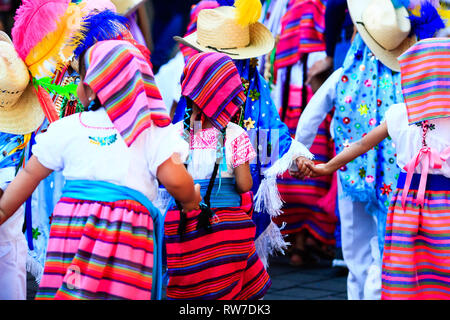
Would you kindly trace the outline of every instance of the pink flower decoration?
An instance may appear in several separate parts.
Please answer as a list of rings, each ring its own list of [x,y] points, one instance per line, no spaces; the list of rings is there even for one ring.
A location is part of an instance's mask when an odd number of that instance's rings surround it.
[[[372,81],[369,79],[368,79],[364,81],[364,85],[367,87],[371,87],[372,85]]]
[[[373,126],[376,125],[376,119],[373,118],[369,120],[369,125]]]
[[[352,97],[351,96],[347,96],[347,98],[346,96],[344,101],[347,103],[351,103],[352,101]]]
[[[366,182],[370,183],[374,182],[374,177],[372,175],[368,175],[366,178]]]

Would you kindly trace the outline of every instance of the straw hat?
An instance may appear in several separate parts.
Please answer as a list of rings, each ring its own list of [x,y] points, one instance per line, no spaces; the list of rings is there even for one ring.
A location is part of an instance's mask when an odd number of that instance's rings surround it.
[[[0,31],[0,131],[13,134],[25,134],[33,132],[41,125],[44,120],[44,115],[30,79],[29,73],[25,64],[19,57],[8,35]]]
[[[258,22],[246,26],[242,26],[236,23],[236,8],[229,6],[224,6],[213,9],[204,9],[198,14],[197,31],[183,38],[179,37],[174,37],[175,40],[183,44],[201,52],[220,52],[229,55],[232,59],[239,60],[258,57],[269,53],[273,48],[275,44],[274,38],[270,31],[262,24]]]
[[[145,2],[145,0],[111,0],[111,1],[115,6],[117,8],[117,12],[121,15],[127,16],[128,15],[136,10],[139,6]],[[163,0],[158,0],[161,1]]]
[[[397,58],[417,41],[416,36],[409,36],[411,29],[408,10],[404,7],[396,9],[390,0],[347,0],[348,8],[354,24],[363,40],[375,56],[385,65],[392,70],[398,72],[400,71],[400,66]]]

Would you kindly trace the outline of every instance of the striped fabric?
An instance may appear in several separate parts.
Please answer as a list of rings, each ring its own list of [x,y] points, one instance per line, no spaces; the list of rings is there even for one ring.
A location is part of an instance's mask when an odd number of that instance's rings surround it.
[[[325,28],[325,0],[290,0],[286,14],[282,17],[281,22],[282,27],[279,41],[276,48],[276,54],[274,66],[276,70],[297,63],[303,54],[325,50],[324,32]]]
[[[190,21],[188,26],[187,31],[184,37],[185,37],[197,31],[197,23],[198,15],[201,10],[208,9],[214,9],[220,6],[217,1],[211,0],[202,0],[197,4],[192,7],[190,14]],[[182,53],[184,57],[186,62],[194,55],[200,52],[192,48],[187,46],[180,43],[179,46]]]
[[[222,53],[210,52],[212,53],[200,53],[195,55],[186,63],[181,80],[182,95],[193,101],[212,122],[215,127],[220,130],[227,126],[230,120],[240,107],[246,100],[244,89],[240,76],[236,67],[230,57]]]
[[[155,125],[162,127],[169,125],[171,121],[159,91],[155,83],[153,73],[146,59],[138,49],[127,41],[119,40],[99,41],[89,49],[85,55],[86,74],[84,82],[92,88],[106,110],[114,125],[124,139],[128,146],[132,144],[142,131],[151,126],[151,119]]]
[[[336,241],[334,234],[336,228],[337,218],[335,214],[335,203],[322,203],[327,199],[335,199],[336,195],[336,191],[332,186],[333,181],[332,176],[327,176],[302,180],[295,179],[287,171],[282,177],[277,180],[279,192],[284,203],[282,214],[273,220],[280,226],[286,225],[281,229],[282,235],[294,235],[306,230],[317,240],[326,245],[334,245]],[[333,157],[334,145],[331,140],[329,128],[332,116],[329,114],[319,127],[317,135],[310,149],[315,156],[315,163],[324,163],[328,161]],[[293,127],[294,132],[296,127]]]
[[[253,207],[253,194],[249,192],[241,195],[242,202],[240,207],[230,207],[212,208],[216,215],[211,221],[213,230],[209,233],[202,229],[196,230],[198,211],[187,214],[186,232],[181,239],[178,230],[180,214],[178,210],[168,211],[165,221],[165,236],[169,282],[167,288],[167,298],[173,300],[252,300],[261,299],[271,285],[270,278],[256,252],[254,243],[255,231],[255,226],[251,218]]]
[[[407,198],[406,207],[403,211],[401,200],[406,174],[401,172],[396,192],[392,198],[387,220],[382,270],[382,299],[412,299],[417,300],[434,299],[439,300],[450,299],[450,179],[440,175],[428,175],[427,190],[425,194],[425,201],[423,209],[414,204],[420,180],[420,174],[415,174]]]
[[[128,200],[113,202],[98,202],[77,200],[63,197],[56,206],[53,215],[44,274],[36,298],[37,300],[58,299],[117,299],[150,300],[152,288],[152,276],[154,259],[153,228],[153,220],[147,209],[136,201]]]
[[[399,59],[401,69],[402,89],[405,100],[407,106],[408,118],[410,124],[432,119],[450,116],[450,38],[429,38],[421,41],[417,43],[404,53]]]

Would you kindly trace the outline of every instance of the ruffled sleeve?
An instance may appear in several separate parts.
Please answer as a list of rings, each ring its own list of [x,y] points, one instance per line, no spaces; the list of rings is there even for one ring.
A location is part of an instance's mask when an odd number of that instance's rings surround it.
[[[183,140],[177,127],[171,124],[170,126],[162,128],[154,126],[151,128],[147,140],[147,146],[146,150],[149,171],[156,179],[157,175],[157,170],[159,166],[171,157],[175,153],[179,154],[182,161],[186,160],[189,153],[189,146],[187,142]]]

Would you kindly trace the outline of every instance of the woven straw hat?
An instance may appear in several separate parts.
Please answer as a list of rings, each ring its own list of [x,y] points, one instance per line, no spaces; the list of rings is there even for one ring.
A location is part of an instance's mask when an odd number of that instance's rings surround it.
[[[41,125],[44,120],[44,115],[38,99],[36,95],[26,66],[20,58],[15,50],[11,40],[6,33],[0,31],[0,131],[13,134],[25,134],[33,132]]]
[[[126,16],[133,12],[142,4],[147,0],[111,0],[111,1],[115,6],[117,8],[117,12],[118,14]],[[160,0],[158,1],[162,1],[164,0]]]
[[[390,0],[347,0],[348,8],[354,24],[363,40],[372,52],[382,63],[393,71],[400,72],[400,66],[397,58],[417,41],[416,35],[410,36],[411,26],[407,9],[403,7],[396,9]]]
[[[204,9],[198,14],[197,31],[183,38],[179,37],[174,37],[175,40],[183,44],[201,52],[220,52],[229,55],[232,59],[239,60],[258,57],[269,53],[273,48],[275,44],[274,38],[270,31],[262,24],[258,22],[246,26],[242,26],[236,23],[236,8],[229,6],[224,6],[213,9]]]

